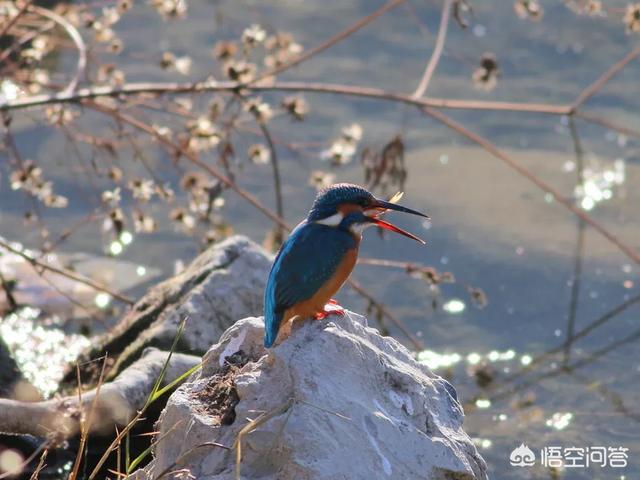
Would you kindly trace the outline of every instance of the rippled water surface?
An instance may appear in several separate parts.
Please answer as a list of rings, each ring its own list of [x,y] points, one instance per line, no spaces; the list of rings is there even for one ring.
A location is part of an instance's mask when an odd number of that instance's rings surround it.
[[[364,129],[362,145],[380,148],[398,134],[406,145],[407,178],[403,203],[429,213],[434,219],[429,227],[412,218],[393,216],[397,223],[428,240],[426,248],[399,237],[381,238],[369,230],[361,248],[361,257],[413,262],[452,272],[457,282],[434,289],[400,269],[360,264],[354,276],[402,319],[425,348],[418,357],[453,382],[466,409],[465,425],[490,466],[491,478],[640,479],[640,374],[638,266],[613,244],[503,162],[436,121],[411,108],[390,102],[306,93],[311,110],[307,121],[295,125],[282,117],[271,122],[274,136],[280,141],[327,147],[343,128],[357,121]],[[507,1],[474,1],[475,21],[465,32],[452,23],[442,60],[427,94],[437,97],[567,104],[611,65],[640,43],[637,36],[626,35],[620,19],[577,16],[558,2],[543,2],[546,12],[542,22],[520,21]],[[568,118],[553,115],[491,111],[447,110],[446,114],[494,142],[519,164],[561,192],[635,251],[640,251],[640,143],[636,139],[578,119],[575,126],[584,155],[577,159]],[[139,4],[115,29],[125,44],[125,72],[129,81],[179,79],[153,67],[165,49],[193,58],[192,79],[206,78],[212,67],[211,47],[218,39],[237,38],[247,25],[258,22],[270,30],[287,30],[307,49],[358,19],[381,3],[362,0],[358,2],[283,1],[261,2],[190,2],[189,18],[165,24],[152,9]],[[437,2],[415,2],[396,8],[347,40],[283,76],[290,79],[373,86],[408,93],[415,88],[432,49],[439,19]],[[73,153],[59,135],[24,122],[16,136],[25,156],[46,161],[71,206],[50,214],[50,222],[69,225],[86,215],[91,191]],[[509,466],[509,453],[523,442],[538,455],[543,447],[628,447],[628,468],[597,467],[556,470],[539,466],[522,468]],[[286,219],[293,224],[304,216],[315,194],[307,179],[313,170],[332,170],[316,149],[291,150],[280,144]],[[187,261],[197,253],[197,246],[164,220],[155,236],[134,238],[119,258],[170,274],[178,260]],[[583,109],[638,130],[640,62],[635,61],[603,88]],[[22,224],[22,200],[9,192],[6,176],[0,180],[0,235],[27,243],[35,238]],[[262,242],[269,222],[231,192],[221,212],[237,231]],[[247,165],[238,175],[238,182],[271,207],[274,200],[269,166]],[[493,92],[474,90],[470,76],[485,51],[496,53],[502,74]],[[99,224],[71,237],[63,249],[101,256],[106,251]],[[363,170],[356,158],[352,163],[333,170],[339,181],[363,182]],[[356,295],[345,290],[340,300],[351,309],[362,312],[367,305]],[[467,287],[481,287],[489,302],[483,309],[474,304]],[[171,168],[160,170],[166,180],[176,185],[180,177]],[[262,98],[276,105],[283,95],[269,92]],[[61,68],[73,66],[74,56],[62,57]],[[239,143],[248,145],[260,139],[249,133]],[[148,154],[154,164],[161,153],[149,146]],[[99,127],[101,119],[90,117],[85,125]],[[584,184],[577,186],[578,170],[582,169]],[[390,333],[407,340],[392,324]]]

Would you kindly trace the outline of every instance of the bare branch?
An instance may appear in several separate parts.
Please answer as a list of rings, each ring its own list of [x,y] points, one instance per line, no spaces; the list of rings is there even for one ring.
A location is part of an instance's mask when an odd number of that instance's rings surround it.
[[[450,14],[452,5],[457,0],[444,0],[441,16],[440,24],[435,46],[422,78],[418,86],[412,96],[415,98],[419,98],[423,96],[427,89],[439,62],[444,46],[447,33]]]
[[[166,137],[160,134],[151,126],[132,116],[122,113],[116,109],[109,108],[94,102],[85,102],[85,105],[119,120],[147,133],[157,140],[157,141],[176,152],[178,152],[191,162],[215,177],[227,187],[233,190],[274,222],[290,231],[290,227],[285,223],[283,219],[267,208],[263,206],[259,200],[247,191],[240,187],[228,177],[224,175],[215,168],[199,159],[197,155],[190,151],[183,148]]]
[[[640,47],[636,47],[624,57],[613,65],[594,82],[583,90],[571,106],[571,113],[573,113],[581,106],[592,96],[598,92],[607,82],[623,69],[632,61],[640,55]]]
[[[128,305],[133,305],[134,301],[127,297],[89,279],[67,269],[56,267],[40,261],[34,258],[0,238],[0,247],[9,251],[23,258],[32,265],[35,270],[40,274],[42,273],[37,268],[48,271],[49,271],[65,277],[82,284],[89,286],[95,290],[109,294],[110,296],[119,301]]]
[[[57,23],[65,30],[76,46],[78,53],[78,59],[75,74],[68,86],[64,89],[63,93],[73,94],[81,78],[85,72],[87,64],[87,50],[85,42],[77,29],[71,23],[61,16],[51,10],[32,5],[29,9],[36,13],[49,19]]]
[[[40,437],[69,438],[80,432],[82,425],[83,412],[90,412],[96,402],[94,421],[84,426],[91,431],[113,431],[113,425],[125,426],[144,405],[165,363],[168,352],[153,349],[125,370],[111,382],[101,385],[100,392],[96,389],[83,393],[80,401],[77,395],[37,402],[25,402],[6,399],[0,399],[0,427],[3,432],[17,434],[28,434]],[[200,357],[174,353],[169,362],[162,384],[168,385],[192,368],[200,363]]]
[[[575,205],[573,201],[565,197],[556,189],[536,176],[525,167],[518,163],[482,136],[472,132],[462,125],[448,117],[440,111],[426,107],[424,111],[429,115],[479,145],[487,151],[534,184],[542,190],[552,195],[556,201],[562,205],[603,236],[613,244],[629,258],[637,264],[640,264],[640,256],[636,251],[616,237],[581,209]]]
[[[30,6],[33,2],[33,0],[26,0],[24,4],[21,9],[17,12],[15,16],[6,22],[6,24],[2,26],[2,30],[0,30],[0,38],[2,38],[8,33],[11,28],[24,13],[28,10]]]
[[[283,65],[274,68],[260,75],[247,84],[247,86],[257,83],[263,79],[274,76],[299,64],[311,58],[345,39],[387,12],[388,11],[405,2],[407,0],[391,0],[377,10],[366,16],[344,30],[334,35],[319,45],[301,54]]]
[[[626,126],[621,125],[616,123],[612,121],[590,113],[581,111],[575,111],[574,116],[591,123],[597,124],[604,127],[618,132],[631,137],[640,138],[640,130],[631,129]]]
[[[249,91],[303,91],[316,93],[335,94],[400,102],[418,106],[451,109],[487,110],[553,114],[554,115],[567,115],[571,113],[571,106],[537,103],[501,102],[435,98],[415,98],[409,95],[385,90],[373,87],[353,86],[339,84],[306,82],[277,82],[269,84],[260,84],[244,87]],[[242,84],[235,82],[213,82],[161,83],[130,83],[121,87],[98,87],[79,89],[75,94],[48,94],[31,96],[0,103],[0,111],[6,111],[53,104],[76,103],[84,100],[102,97],[119,97],[143,94],[188,94],[204,92],[233,92],[241,88]]]

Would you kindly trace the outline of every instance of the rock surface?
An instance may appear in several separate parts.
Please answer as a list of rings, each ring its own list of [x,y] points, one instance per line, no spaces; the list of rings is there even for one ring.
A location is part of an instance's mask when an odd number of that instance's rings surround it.
[[[376,330],[367,327],[365,318],[349,312],[344,318],[332,317],[327,321],[304,321],[299,323],[288,340],[268,352],[262,347],[263,323],[262,318],[247,318],[234,324],[205,355],[202,369],[171,396],[157,426],[160,440],[155,448],[154,459],[145,469],[134,473],[134,479],[157,478],[171,471],[188,472],[199,480],[234,479],[236,472],[234,443],[240,430],[262,414],[268,417],[242,438],[242,479],[397,479],[464,480],[487,479],[486,465],[462,427],[463,413],[452,386],[413,359],[410,353],[394,339],[380,336]]]
[[[234,236],[214,245],[200,255],[181,273],[150,289],[121,320],[113,330],[81,357],[80,362],[102,356],[106,351],[115,363],[111,366],[107,379],[114,378],[124,368],[139,358],[143,350],[149,346],[168,351],[173,341],[182,318],[189,318],[177,348],[177,352],[202,355],[220,338],[221,334],[239,318],[261,314],[264,289],[272,259],[262,248],[244,236]],[[68,372],[65,381],[70,385],[75,386],[75,367]]]

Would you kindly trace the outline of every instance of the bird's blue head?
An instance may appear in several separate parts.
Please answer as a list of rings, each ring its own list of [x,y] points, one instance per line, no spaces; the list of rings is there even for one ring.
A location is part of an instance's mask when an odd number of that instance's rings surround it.
[[[429,218],[427,215],[397,204],[392,201],[386,201],[378,199],[370,192],[364,188],[354,184],[342,183],[330,186],[319,193],[307,217],[307,222],[317,223],[333,227],[346,229],[355,234],[361,234],[366,227],[373,225],[396,232],[423,243],[421,239],[377,217],[389,210],[394,210]]]

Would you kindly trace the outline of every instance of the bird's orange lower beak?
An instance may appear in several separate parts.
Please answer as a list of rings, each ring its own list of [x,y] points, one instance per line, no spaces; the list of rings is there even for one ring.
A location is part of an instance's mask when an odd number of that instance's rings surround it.
[[[420,238],[392,224],[375,217],[369,217],[371,222],[375,225],[381,228],[395,232],[403,235],[425,245],[427,243]]]

